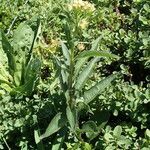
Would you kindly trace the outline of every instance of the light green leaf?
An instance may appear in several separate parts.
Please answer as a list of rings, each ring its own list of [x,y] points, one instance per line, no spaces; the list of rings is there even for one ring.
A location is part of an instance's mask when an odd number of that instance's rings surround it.
[[[113,134],[116,138],[120,138],[122,131],[122,127],[120,126],[116,126],[114,129]]]
[[[148,129],[147,128],[145,133],[150,139],[150,130]]]
[[[111,85],[111,82],[116,78],[118,74],[113,74],[109,76],[102,80],[92,87],[87,91],[84,93],[84,99],[86,103],[89,103],[94,100],[95,97],[96,99],[96,96],[101,95],[99,94],[105,90],[105,88],[106,88]]]
[[[105,140],[110,141],[114,138],[113,137],[110,133],[106,133],[104,136]]]
[[[30,95],[33,91],[35,86],[38,79],[39,73],[40,73],[41,63],[39,59],[32,59],[29,63],[26,69],[24,75],[24,79],[26,80],[24,80],[22,85],[17,87],[13,89],[12,93],[16,93],[16,92],[21,94]]]
[[[37,145],[38,150],[44,150],[44,146],[41,140],[39,135],[39,131],[38,130],[34,130],[34,136],[35,142]]]

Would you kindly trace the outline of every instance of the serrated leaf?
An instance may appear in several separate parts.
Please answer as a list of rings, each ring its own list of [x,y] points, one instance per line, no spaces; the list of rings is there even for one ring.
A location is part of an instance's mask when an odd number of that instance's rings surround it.
[[[45,133],[40,136],[40,138],[41,140],[45,138],[50,136],[51,135],[55,133],[59,130],[66,124],[66,120],[62,114],[63,113],[57,113],[59,114],[55,114],[57,115],[52,119],[45,132]]]
[[[94,60],[93,58],[82,71],[79,75],[75,84],[75,89],[80,91],[83,87],[90,76],[92,74],[93,70],[93,69],[95,65],[98,60],[98,58],[94,58]]]
[[[99,94],[105,90],[105,88],[106,88],[111,85],[111,82],[116,78],[118,74],[113,74],[109,76],[97,83],[87,91],[84,93],[84,99],[86,103],[89,103],[94,100],[95,97],[96,99],[96,96],[101,95]]]

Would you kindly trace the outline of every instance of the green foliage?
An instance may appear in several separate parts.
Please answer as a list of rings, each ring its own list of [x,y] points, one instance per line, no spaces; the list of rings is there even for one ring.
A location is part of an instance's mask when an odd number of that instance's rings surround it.
[[[115,149],[122,150],[129,149],[140,150],[146,150],[150,149],[150,137],[149,133],[150,115],[149,107],[150,101],[150,42],[149,38],[150,34],[149,30],[150,26],[150,2],[147,0],[100,0],[82,1],[75,3],[71,0],[14,0],[1,0],[0,15],[0,27],[2,30],[0,33],[0,133],[0,149],[19,149],[24,150],[37,149],[42,150],[47,149],[58,150],[62,149],[74,150],[78,149],[85,150],[111,150]],[[40,21],[35,17],[40,15]],[[30,22],[28,18],[33,18]]]
[[[15,29],[14,35],[12,41],[12,43],[9,42],[3,32],[1,33],[1,37],[2,49],[0,49],[2,54],[7,54],[3,56],[7,58],[4,59],[7,61],[6,65],[9,65],[3,68],[4,72],[1,72],[1,76],[5,77],[5,71],[11,77],[9,78],[6,77],[4,80],[1,80],[1,89],[3,89],[3,85],[3,83],[8,84],[6,85],[10,87],[8,88],[4,88],[5,91],[6,89],[6,92],[19,93],[24,94],[28,94],[28,95],[33,91],[35,83],[38,77],[40,70],[40,62],[39,60],[32,57],[31,59],[31,55],[34,43],[35,42],[39,25],[39,19],[37,22],[36,28],[37,28],[34,32],[31,27],[25,23],[20,24],[16,30]],[[8,80],[11,79],[10,81]]]

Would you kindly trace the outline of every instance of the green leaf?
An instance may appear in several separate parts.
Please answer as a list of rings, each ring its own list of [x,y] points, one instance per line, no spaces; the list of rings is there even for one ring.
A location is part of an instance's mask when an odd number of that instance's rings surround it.
[[[25,22],[20,24],[19,25],[15,31],[14,32],[13,39],[13,43],[12,43],[14,51],[16,55],[15,56],[18,62],[22,63],[23,59],[25,59],[24,61],[28,60],[29,56],[30,58],[31,52],[31,48],[33,44],[34,38],[34,34],[35,34],[31,27]],[[25,64],[27,63],[29,62],[25,62]]]
[[[25,71],[24,76],[24,84],[13,89],[12,93],[15,93],[29,95],[33,92],[35,86],[38,79],[39,73],[40,73],[41,63],[39,59],[32,59],[29,63]]]
[[[98,48],[100,41],[102,38],[102,36],[99,37],[95,40],[92,42],[92,46],[90,50],[92,51],[96,51]]]
[[[2,42],[2,47],[4,52],[6,53],[8,61],[9,68],[9,72],[13,77],[16,67],[16,65],[15,60],[13,54],[13,49],[9,42],[5,36],[3,32],[1,32]]]
[[[82,67],[87,61],[88,59],[88,57],[83,57],[85,58],[78,58],[76,63],[75,66],[75,70],[74,75],[75,73],[74,78],[76,78]],[[96,51],[98,49],[98,45],[102,37],[103,36],[99,37],[95,40],[93,41],[92,46],[90,50],[91,51]]]
[[[39,131],[38,130],[34,130],[34,136],[35,142],[37,145],[38,150],[44,150],[44,146],[41,140],[39,135]]]
[[[85,123],[84,123],[82,127],[82,131],[86,132],[86,136],[91,140],[97,136],[98,134],[97,126],[96,125],[94,121],[89,121]]]
[[[75,90],[76,89],[80,91],[83,87],[90,76],[92,74],[93,70],[93,69],[95,65],[98,60],[98,58],[94,58],[94,59],[89,62],[89,63],[83,70],[79,75],[76,82],[75,86]]]
[[[109,119],[110,115],[109,111],[104,110],[102,111],[101,111],[97,109],[98,110],[93,111],[93,115],[91,115],[90,119],[96,123],[98,127],[99,130],[103,128],[105,126]]]
[[[60,130],[66,123],[66,120],[62,114],[63,113],[57,113],[56,115],[51,121],[46,130],[44,134],[43,133],[40,137],[41,140],[47,137],[48,137],[53,134]]]
[[[66,65],[69,65],[70,63],[70,54],[68,49],[66,45],[61,41],[61,44],[63,55],[66,60]]]
[[[31,53],[32,53],[35,42],[37,38],[40,33],[39,34],[40,30],[40,25],[41,27],[40,19],[38,18],[37,17],[34,25],[31,25],[31,27],[34,32],[34,37],[32,41],[31,47],[30,48],[28,57],[26,62],[28,63],[29,62],[31,57]],[[32,19],[32,21],[33,21],[33,20]]]
[[[78,57],[77,56],[77,60],[78,58],[91,57],[100,57],[113,58],[120,58],[118,56],[113,54],[101,51],[85,51],[81,53],[80,53]]]
[[[96,99],[96,96],[101,95],[99,94],[105,90],[105,88],[106,88],[111,85],[111,82],[116,78],[118,74],[113,74],[109,76],[102,80],[92,87],[87,91],[84,93],[84,99],[86,103],[89,103],[94,100],[95,97]]]
[[[122,127],[120,126],[116,126],[113,132],[113,135],[117,138],[119,139],[121,135],[122,131]]]
[[[113,136],[109,133],[105,133],[104,137],[107,141],[111,141],[113,138]]]
[[[61,129],[57,134],[53,143],[52,142],[52,146],[51,150],[61,150],[62,147],[65,139],[66,134],[68,130],[67,127],[65,127]]]
[[[76,121],[76,110],[71,110],[69,106],[66,108],[66,115],[70,125],[72,131],[74,132],[75,131]]]
[[[150,130],[148,129],[147,128],[145,133],[147,137],[148,136],[150,139]]]
[[[74,78],[75,79],[79,73],[81,69],[88,59],[89,58],[79,58],[75,65]]]

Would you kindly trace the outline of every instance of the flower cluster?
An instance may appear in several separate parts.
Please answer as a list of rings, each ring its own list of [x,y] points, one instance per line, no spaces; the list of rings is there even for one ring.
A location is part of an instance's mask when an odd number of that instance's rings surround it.
[[[68,7],[70,11],[76,9],[78,9],[82,11],[87,11],[92,12],[96,9],[95,8],[94,4],[89,3],[91,2],[80,0],[75,0],[70,4],[68,4]]]

